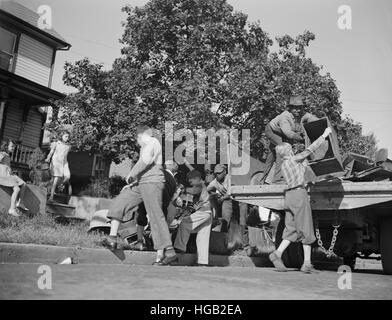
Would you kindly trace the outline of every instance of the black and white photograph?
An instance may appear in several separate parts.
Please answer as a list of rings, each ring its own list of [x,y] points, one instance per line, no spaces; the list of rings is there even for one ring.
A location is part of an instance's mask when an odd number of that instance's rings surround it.
[[[392,2],[388,0],[59,0],[0,0],[0,300],[126,300],[143,314],[142,319],[205,319],[216,316],[250,320],[250,310],[286,309],[277,305],[258,307],[255,301],[332,300],[392,300]],[[307,318],[304,304],[301,313]]]

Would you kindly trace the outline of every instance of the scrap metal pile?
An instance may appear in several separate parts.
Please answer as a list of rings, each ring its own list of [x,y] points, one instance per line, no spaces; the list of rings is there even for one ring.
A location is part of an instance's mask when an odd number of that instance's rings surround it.
[[[387,158],[387,149],[380,149],[376,154],[375,161],[367,157],[353,153],[348,153],[346,157],[343,162],[343,165],[345,169],[344,179],[355,182],[383,181],[388,180],[392,180],[392,161]]]
[[[309,180],[321,181],[335,176],[347,181],[358,182],[385,181],[392,180],[392,160],[388,159],[388,149],[382,149],[378,150],[374,160],[365,156],[353,153],[349,153],[342,158],[340,154],[336,132],[333,130],[332,134],[327,139],[325,144],[315,154],[311,156],[310,167],[316,177]],[[327,117],[308,123],[304,125],[305,137],[305,143],[307,147],[320,136],[326,127],[332,127]]]

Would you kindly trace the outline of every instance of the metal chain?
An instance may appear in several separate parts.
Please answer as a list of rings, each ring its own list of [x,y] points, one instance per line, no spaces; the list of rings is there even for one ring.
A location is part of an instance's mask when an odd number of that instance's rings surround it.
[[[327,250],[323,245],[319,228],[318,227],[318,220],[316,215],[314,219],[315,223],[315,232],[317,240],[317,242],[322,252],[329,258],[333,255],[334,255],[334,249],[337,238],[339,231],[340,223],[338,223],[338,219],[336,217],[336,223],[332,225],[334,229],[332,235],[330,246]]]

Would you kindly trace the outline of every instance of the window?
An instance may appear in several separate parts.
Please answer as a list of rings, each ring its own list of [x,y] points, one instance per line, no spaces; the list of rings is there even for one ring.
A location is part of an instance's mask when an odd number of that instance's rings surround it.
[[[106,169],[107,167],[105,162],[102,156],[95,153],[93,161],[92,176],[96,178],[103,178],[105,175]]]
[[[0,27],[0,40],[1,38],[0,45],[0,68],[8,71],[12,71],[14,57],[14,53],[16,40],[16,34],[13,33],[5,29]]]

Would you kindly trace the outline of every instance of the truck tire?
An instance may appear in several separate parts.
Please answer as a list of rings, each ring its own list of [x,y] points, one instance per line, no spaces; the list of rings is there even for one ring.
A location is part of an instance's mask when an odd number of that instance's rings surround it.
[[[302,243],[291,243],[282,255],[282,259],[286,267],[291,268],[301,268],[304,259],[303,252]],[[276,247],[277,249],[282,240],[282,236],[285,225],[284,216],[285,218],[285,213],[281,212],[279,224],[278,225],[275,239],[276,239]]]
[[[388,274],[392,274],[392,218],[386,218],[381,221],[380,232],[380,241],[381,257],[384,273]]]
[[[353,272],[355,270],[356,262],[356,255],[352,255],[354,256],[349,256],[343,257],[343,261],[344,265],[346,265],[350,267]]]

